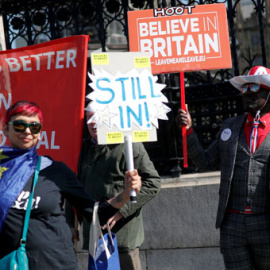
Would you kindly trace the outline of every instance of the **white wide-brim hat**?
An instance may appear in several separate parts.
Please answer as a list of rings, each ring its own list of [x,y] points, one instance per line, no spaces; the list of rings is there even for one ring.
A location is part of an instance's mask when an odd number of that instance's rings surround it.
[[[229,80],[231,84],[239,90],[241,91],[241,88],[243,85],[252,83],[261,85],[270,89],[270,69],[266,68],[262,66],[255,66],[251,68],[248,74],[249,75],[237,76]]]

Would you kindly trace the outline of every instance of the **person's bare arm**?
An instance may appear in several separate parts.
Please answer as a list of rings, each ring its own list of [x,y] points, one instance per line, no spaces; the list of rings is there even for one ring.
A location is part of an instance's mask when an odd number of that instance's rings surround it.
[[[116,196],[108,200],[108,204],[109,203],[115,208],[116,208],[120,209],[124,204],[130,200],[130,194],[129,194],[131,190],[135,190],[137,194],[138,194],[141,188],[141,178],[138,174],[138,171],[136,170],[132,170],[134,171],[127,171],[125,174],[125,190],[120,193]]]

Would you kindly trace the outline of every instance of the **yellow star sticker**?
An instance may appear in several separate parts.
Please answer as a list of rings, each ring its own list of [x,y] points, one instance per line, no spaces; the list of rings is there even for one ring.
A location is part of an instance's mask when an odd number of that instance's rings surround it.
[[[6,167],[0,167],[0,180],[2,177],[3,172],[4,172],[9,169]]]
[[[2,154],[3,150],[4,149],[0,149],[0,162],[2,159],[6,159],[10,157],[7,156]]]

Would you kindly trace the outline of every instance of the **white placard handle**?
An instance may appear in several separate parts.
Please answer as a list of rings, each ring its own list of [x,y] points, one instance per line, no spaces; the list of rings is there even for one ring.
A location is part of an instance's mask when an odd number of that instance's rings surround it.
[[[132,145],[132,137],[130,135],[126,135],[128,136],[125,136],[125,143],[127,167],[128,171],[130,171],[134,170],[133,150]],[[137,201],[137,197],[136,192],[137,191],[133,190],[131,191],[130,192],[130,202],[132,203],[136,203]]]

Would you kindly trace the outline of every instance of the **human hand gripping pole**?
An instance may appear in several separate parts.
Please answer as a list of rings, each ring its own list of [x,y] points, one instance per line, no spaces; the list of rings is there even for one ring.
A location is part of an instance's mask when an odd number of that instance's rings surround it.
[[[125,136],[125,145],[126,155],[127,167],[128,171],[133,171],[134,169],[133,151],[132,144],[132,137],[130,135],[126,135],[128,136]],[[136,192],[135,190],[131,190],[130,193],[130,202],[133,203],[137,203],[137,197]]]

